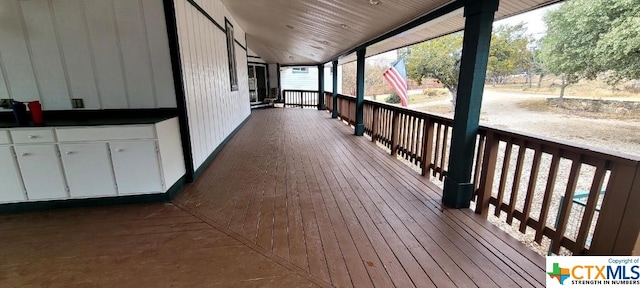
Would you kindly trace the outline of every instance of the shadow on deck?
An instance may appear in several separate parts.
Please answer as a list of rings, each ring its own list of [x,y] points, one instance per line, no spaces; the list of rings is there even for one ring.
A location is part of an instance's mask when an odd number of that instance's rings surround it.
[[[252,286],[297,287],[311,285],[345,287],[544,287],[545,277],[543,258],[469,210],[449,210],[440,205],[440,189],[363,138],[352,136],[351,129],[325,112],[301,109],[270,109],[253,111],[253,116],[220,153],[197,181],[191,184],[170,204],[162,204],[85,208],[0,216],[0,258],[0,281],[16,285],[83,284],[138,284],[148,286]]]

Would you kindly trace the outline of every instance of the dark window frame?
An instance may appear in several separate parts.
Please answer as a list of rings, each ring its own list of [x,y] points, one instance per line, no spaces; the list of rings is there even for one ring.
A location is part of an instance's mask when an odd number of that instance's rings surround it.
[[[227,50],[229,66],[229,75],[231,91],[239,91],[238,78],[238,74],[236,57],[235,48],[234,27],[230,22],[225,16],[225,31],[227,42]]]
[[[309,72],[309,71],[308,67],[296,67],[292,68],[292,73],[299,74],[308,74]]]

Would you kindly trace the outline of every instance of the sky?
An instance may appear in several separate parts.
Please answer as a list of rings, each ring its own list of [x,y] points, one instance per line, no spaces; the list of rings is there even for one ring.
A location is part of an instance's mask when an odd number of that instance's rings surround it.
[[[546,28],[544,23],[543,18],[546,12],[552,10],[556,9],[561,4],[555,4],[546,7],[521,14],[508,18],[494,22],[494,26],[507,24],[510,25],[515,25],[521,22],[525,22],[528,32],[536,38],[541,38],[546,33]]]
[[[527,32],[537,39],[541,38],[546,33],[546,28],[543,19],[546,12],[550,10],[557,9],[561,3],[552,5],[504,19],[494,22],[494,27],[501,25],[515,25],[525,21]],[[387,52],[368,58],[373,61],[392,61],[398,58],[396,50]]]

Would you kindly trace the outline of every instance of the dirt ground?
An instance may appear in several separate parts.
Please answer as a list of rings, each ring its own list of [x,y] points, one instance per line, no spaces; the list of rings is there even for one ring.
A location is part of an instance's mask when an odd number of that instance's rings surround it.
[[[596,117],[587,113],[576,113],[572,111],[553,109],[526,109],[531,106],[522,104],[533,101],[542,103],[549,95],[524,94],[490,91],[485,91],[481,113],[481,124],[563,140],[608,151],[640,156],[640,119],[609,119],[600,115]],[[518,221],[514,220],[514,226],[506,225],[504,214],[500,218],[491,216],[489,220],[542,255],[546,255],[550,239],[544,239],[541,246],[534,242],[535,231],[529,229],[524,235],[517,230]],[[452,117],[450,97],[438,97],[422,103],[410,105],[415,109]],[[541,207],[547,172],[541,172],[535,189],[532,207],[532,217],[537,218]],[[573,207],[565,236],[575,240],[583,211],[581,206],[577,205]],[[516,206],[519,210],[523,205],[526,194],[530,164],[525,164],[519,189],[515,192],[518,196]],[[577,191],[589,191],[595,170],[583,166],[578,182]],[[566,186],[560,184],[555,187],[551,202],[550,211],[557,211]],[[558,178],[558,184],[568,180],[569,163],[561,163]],[[550,157],[543,157],[540,164],[540,171],[548,171],[550,164]],[[546,224],[553,228],[558,212],[551,212]],[[525,158],[525,163],[533,161],[529,152]],[[504,160],[499,152],[499,165]],[[497,191],[497,181],[494,181],[494,192]],[[516,162],[512,153],[511,166]],[[508,180],[507,187],[511,187],[512,180]],[[593,234],[594,221],[590,230]],[[560,254],[570,254],[567,250]],[[515,167],[510,167],[509,171],[513,171]],[[500,151],[505,149],[501,144]]]
[[[591,117],[583,113],[579,115],[570,111],[563,112],[533,111],[522,107],[521,103],[535,99],[545,99],[552,96],[547,95],[525,94],[498,92],[488,90],[484,93],[481,114],[481,124],[491,125],[496,127],[525,132],[573,142],[584,145],[635,155],[640,155],[640,120],[634,119],[604,119],[600,117]],[[453,116],[449,98],[441,97],[437,100],[413,105],[412,108],[434,113]]]

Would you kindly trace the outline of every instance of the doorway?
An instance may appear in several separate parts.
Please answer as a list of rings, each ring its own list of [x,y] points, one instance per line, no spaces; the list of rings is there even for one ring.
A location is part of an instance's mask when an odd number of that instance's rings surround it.
[[[267,68],[265,64],[250,63],[248,69],[249,83],[249,87],[250,103],[262,103],[268,96],[268,82]]]

